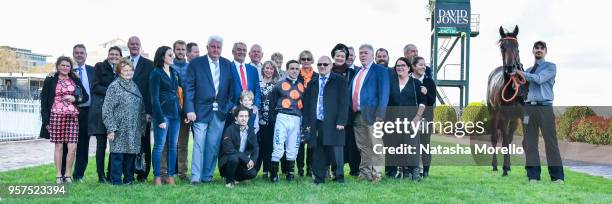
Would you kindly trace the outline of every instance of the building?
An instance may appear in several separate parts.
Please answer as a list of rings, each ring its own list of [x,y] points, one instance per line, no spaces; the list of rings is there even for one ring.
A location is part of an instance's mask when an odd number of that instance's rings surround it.
[[[127,46],[127,40],[124,40],[120,38],[115,38],[113,39],[108,41],[97,45],[97,46],[90,48],[90,47],[86,45],[88,53],[87,63],[92,65],[92,67],[95,63],[104,61],[107,57],[108,53],[108,50],[113,46],[118,46],[122,51],[123,58],[129,56],[129,49]],[[141,52],[142,56],[149,58],[148,57],[148,53]],[[141,49],[142,51],[142,46]]]
[[[32,68],[44,66],[47,64],[47,58],[52,56],[50,55],[34,53],[30,50],[26,49],[18,48],[7,46],[0,46],[0,49],[5,50],[7,50],[15,54],[15,57],[18,63],[18,72],[25,73],[30,72]]]

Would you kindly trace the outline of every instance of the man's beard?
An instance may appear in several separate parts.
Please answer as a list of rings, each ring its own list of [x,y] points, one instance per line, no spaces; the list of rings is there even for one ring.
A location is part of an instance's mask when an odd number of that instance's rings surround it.
[[[380,60],[376,63],[379,64],[381,64],[385,66],[386,67],[388,67],[388,62],[384,60]]]

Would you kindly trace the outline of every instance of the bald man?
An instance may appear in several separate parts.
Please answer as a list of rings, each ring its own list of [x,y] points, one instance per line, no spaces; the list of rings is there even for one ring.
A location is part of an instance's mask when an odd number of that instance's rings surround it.
[[[319,72],[318,79],[312,79],[315,81],[307,91],[306,104],[309,108],[304,109],[307,111],[303,117],[306,122],[310,125],[310,133],[307,138],[308,147],[313,149],[313,165],[314,183],[319,184],[324,183],[328,170],[332,166],[335,170],[334,181],[340,183],[344,183],[344,157],[345,133],[344,129],[347,123],[348,117],[348,103],[349,96],[347,79],[335,73],[331,72],[332,62],[329,57],[325,56],[319,58],[316,64]]]
[[[141,44],[140,40],[136,35],[129,38],[127,45],[131,54],[127,58],[132,64],[134,68],[133,80],[137,86],[144,99],[145,109],[147,122],[144,137],[142,137],[141,147],[141,151],[144,152],[145,166],[145,171],[137,175],[137,180],[140,182],[145,182],[150,171],[151,161],[151,150],[150,123],[152,110],[148,84],[150,72],[153,70],[154,66],[152,61],[142,56],[141,55]]]

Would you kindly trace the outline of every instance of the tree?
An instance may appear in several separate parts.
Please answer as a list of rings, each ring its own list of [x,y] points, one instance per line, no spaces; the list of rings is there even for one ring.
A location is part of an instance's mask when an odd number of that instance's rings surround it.
[[[17,72],[21,69],[19,69],[19,64],[16,57],[15,53],[9,50],[4,49],[0,49],[0,72],[6,73],[7,72]]]

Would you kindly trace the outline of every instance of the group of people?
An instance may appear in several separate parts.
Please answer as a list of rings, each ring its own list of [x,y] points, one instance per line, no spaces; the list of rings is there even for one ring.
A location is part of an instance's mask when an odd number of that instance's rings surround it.
[[[78,44],[73,47],[73,59],[62,56],[57,59],[55,72],[45,79],[41,97],[42,128],[40,137],[49,138],[55,145],[56,183],[82,182],[88,161],[89,138],[94,135],[97,141],[96,162],[98,182],[118,185],[146,181],[152,165],[154,185],[175,184],[175,176],[194,185],[211,182],[217,165],[227,187],[232,187],[240,181],[253,179],[261,169],[263,177],[273,182],[279,182],[279,169],[289,182],[294,179],[296,163],[298,176],[312,176],[316,184],[324,183],[327,177],[338,183],[344,182],[344,165],[348,162],[351,176],[378,183],[384,176],[417,180],[429,175],[431,156],[418,155],[402,158],[406,165],[384,166],[385,155],[374,153],[373,145],[388,142],[372,136],[374,122],[385,120],[388,107],[414,107],[414,111],[394,113],[394,117],[410,118],[414,121],[433,120],[433,107],[436,101],[436,88],[431,71],[412,43],[404,47],[404,57],[397,59],[393,67],[389,67],[389,52],[382,48],[375,50],[370,44],[364,44],[355,49],[340,43],[334,46],[329,56],[316,57],[308,50],[301,51],[296,60],[289,60],[283,65],[283,54],[273,53],[270,60],[262,62],[263,51],[260,45],[252,45],[249,50],[244,42],[234,42],[232,49],[233,60],[222,58],[223,38],[211,35],[206,44],[207,55],[200,56],[198,44],[192,42],[176,41],[172,47],[162,46],[156,50],[153,61],[142,56],[140,39],[134,36],[128,39],[129,56],[123,58],[121,48],[115,46],[108,49],[108,58],[92,67],[85,64],[87,53],[84,45]],[[429,144],[431,134],[421,134],[414,138],[406,138],[403,142],[411,144]],[[191,175],[187,174],[189,138],[193,140],[191,160]],[[110,157],[105,169],[105,156],[107,144],[110,148]],[[151,125],[153,129],[153,146],[151,146]],[[358,55],[359,66],[353,63]],[[247,53],[251,62],[246,62]]]

